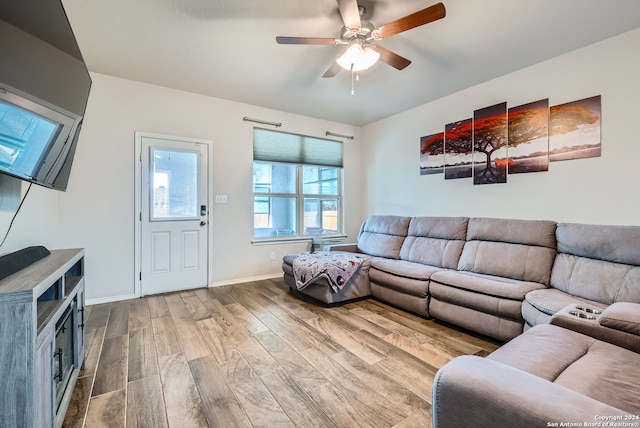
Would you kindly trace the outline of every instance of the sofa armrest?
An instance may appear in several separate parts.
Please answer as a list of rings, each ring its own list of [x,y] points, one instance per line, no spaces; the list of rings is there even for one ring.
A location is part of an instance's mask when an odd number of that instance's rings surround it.
[[[600,325],[627,333],[635,335],[640,337],[640,304],[628,302],[618,302],[612,304],[603,311],[598,320]]]
[[[450,428],[476,426],[481,427],[547,427],[560,422],[569,423],[602,422],[595,418],[599,415],[613,416],[627,414],[620,410],[566,388],[502,363],[476,356],[461,356],[453,360],[441,368],[436,374],[433,385],[432,418],[433,426]]]
[[[342,251],[346,252],[359,253],[359,251],[356,243],[345,243],[341,244],[332,244],[326,245],[323,247],[323,251]]]

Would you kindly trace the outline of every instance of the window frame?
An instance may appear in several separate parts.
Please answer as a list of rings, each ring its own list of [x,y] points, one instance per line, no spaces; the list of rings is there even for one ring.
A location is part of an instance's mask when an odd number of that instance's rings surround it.
[[[304,164],[300,163],[296,164],[261,160],[253,160],[252,167],[254,171],[256,163],[275,165],[273,164],[295,165],[296,180],[295,193],[271,192],[255,192],[256,183],[252,181],[253,199],[253,216],[254,221],[253,232],[253,243],[262,243],[305,240],[315,239],[313,234],[305,235],[304,217],[305,211],[305,200],[310,199],[318,200],[320,204],[325,200],[337,201],[337,206],[336,211],[337,231],[334,233],[323,233],[322,237],[338,237],[343,236],[344,212],[343,194],[344,192],[343,184],[344,168],[331,166],[321,165]],[[256,198],[265,197],[271,198],[275,197],[290,198],[295,199],[296,209],[296,234],[289,236],[275,236],[258,237],[255,233],[255,219],[256,211],[255,206]],[[318,168],[318,175],[316,183],[321,183],[329,179],[322,179],[320,175],[322,170],[331,169],[336,169],[336,177],[329,180],[336,180],[336,187],[337,193],[333,194],[313,193],[303,193],[304,187],[304,167]],[[273,204],[269,199],[269,217],[271,218],[273,214],[272,212]],[[263,187],[266,183],[258,183]]]

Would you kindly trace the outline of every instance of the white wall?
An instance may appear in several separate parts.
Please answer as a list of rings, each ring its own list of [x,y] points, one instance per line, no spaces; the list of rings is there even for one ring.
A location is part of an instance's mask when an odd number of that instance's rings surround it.
[[[59,192],[48,189],[34,184],[29,192],[25,197],[29,184],[16,178],[0,174],[0,242],[6,235],[7,239],[0,248],[0,254],[10,253],[29,246],[43,245],[48,248],[54,248],[57,244],[57,233]],[[24,202],[11,227],[11,222],[23,198]]]
[[[134,260],[134,132],[139,131],[212,140],[211,157],[212,193],[228,195],[228,204],[211,204],[212,241],[210,247],[211,261],[210,284],[215,285],[281,274],[281,259],[283,255],[309,249],[306,243],[284,244],[255,246],[251,244],[253,228],[252,161],[252,131],[254,124],[241,120],[245,116],[284,123],[280,130],[323,137],[327,130],[356,137],[355,141],[345,140],[345,193],[348,234],[355,236],[362,220],[361,205],[359,128],[160,87],[98,74],[92,74],[93,84],[67,192],[61,195],[57,242],[60,247],[85,247],[86,253],[87,299],[97,301],[133,296],[135,283]],[[270,261],[271,251],[276,252],[277,261]]]
[[[367,183],[366,214],[478,216],[536,219],[603,224],[640,224],[640,179],[638,163],[640,159],[639,116],[640,85],[638,81],[640,74],[640,29],[638,29],[476,86],[364,127],[361,139],[367,143],[363,152],[364,176]],[[548,172],[509,175],[507,184],[473,185],[472,179],[444,180],[443,175],[419,176],[419,137],[443,131],[445,124],[472,117],[474,110],[505,101],[509,108],[548,97],[551,106],[588,97],[602,94],[602,157],[551,163]],[[439,84],[425,79],[424,84]]]

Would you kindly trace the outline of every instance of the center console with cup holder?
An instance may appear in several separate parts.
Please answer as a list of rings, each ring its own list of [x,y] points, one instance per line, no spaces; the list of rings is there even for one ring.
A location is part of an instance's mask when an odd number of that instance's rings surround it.
[[[550,324],[562,327],[635,351],[640,353],[640,315],[638,311],[639,305],[619,302],[606,307],[599,307],[571,304],[566,306],[551,317]]]

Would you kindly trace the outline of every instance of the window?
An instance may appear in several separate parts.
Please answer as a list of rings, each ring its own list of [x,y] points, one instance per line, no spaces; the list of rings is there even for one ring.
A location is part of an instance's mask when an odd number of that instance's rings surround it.
[[[199,151],[177,150],[151,147],[151,165],[152,173],[151,177],[153,192],[151,193],[150,216],[151,221],[173,220],[199,219],[198,206]]]
[[[254,128],[253,192],[254,196],[254,238],[304,237],[320,234],[341,234],[342,142]]]

